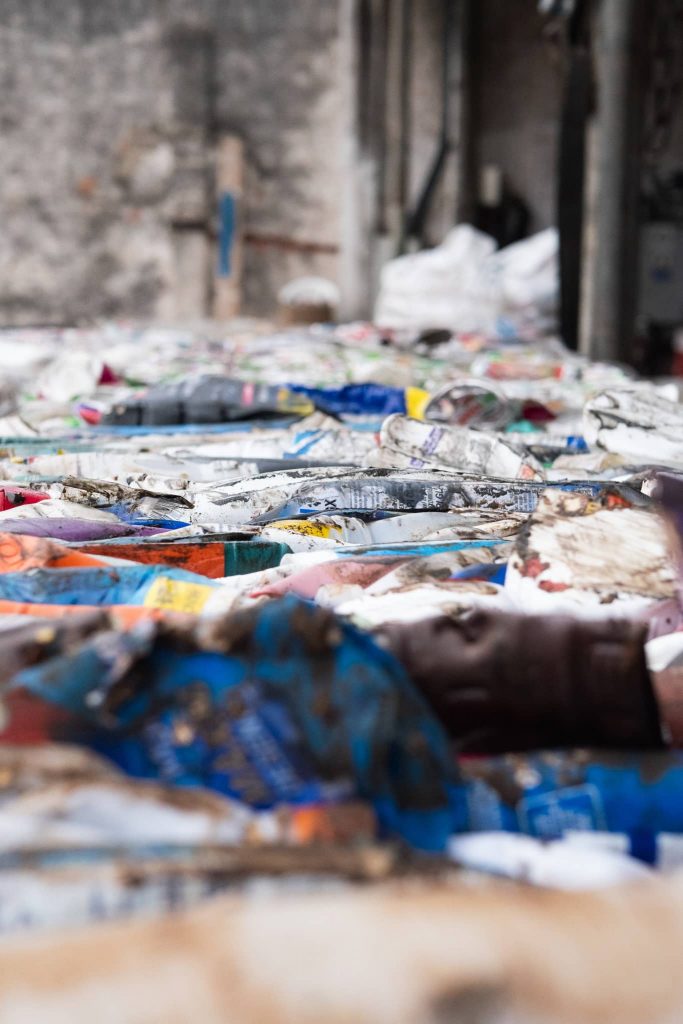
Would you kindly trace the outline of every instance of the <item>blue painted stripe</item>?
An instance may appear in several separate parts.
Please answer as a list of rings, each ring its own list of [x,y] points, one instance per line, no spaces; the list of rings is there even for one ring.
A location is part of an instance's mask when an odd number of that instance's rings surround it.
[[[382,557],[390,556],[413,557],[427,557],[432,555],[479,548],[494,548],[506,543],[504,539],[490,539],[482,540],[473,540],[432,542],[408,542],[404,541],[391,543],[351,546],[331,550],[335,558]]]
[[[233,193],[225,192],[220,197],[219,201],[218,276],[223,277],[230,277],[232,273],[232,256],[234,245],[236,226],[236,202]]]

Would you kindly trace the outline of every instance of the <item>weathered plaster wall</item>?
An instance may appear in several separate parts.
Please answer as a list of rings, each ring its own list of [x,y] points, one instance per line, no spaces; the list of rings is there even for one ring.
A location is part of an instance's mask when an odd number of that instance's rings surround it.
[[[337,277],[344,167],[347,92],[339,88],[339,0],[193,0],[0,0],[0,323],[70,322],[100,316],[179,318],[201,315],[209,310],[214,244],[213,145],[223,131],[242,134],[246,144],[245,245],[245,309],[258,314],[272,310],[277,288],[294,274],[313,272]]]
[[[342,196],[345,184],[344,161],[346,102],[339,38],[340,12],[338,0],[299,0],[295,3],[283,3],[278,0],[219,3],[216,115],[221,125],[247,139],[247,200],[246,293],[250,309],[264,310],[278,286],[293,276],[311,271],[338,278],[338,248],[340,244]],[[291,248],[284,244],[289,238],[295,243]]]

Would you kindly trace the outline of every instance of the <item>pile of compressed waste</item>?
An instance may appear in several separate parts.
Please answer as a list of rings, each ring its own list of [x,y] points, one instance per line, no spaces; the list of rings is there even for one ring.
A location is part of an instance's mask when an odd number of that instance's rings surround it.
[[[366,324],[282,331],[244,322],[225,330],[141,329],[119,325],[69,331],[4,331],[0,340],[0,631],[0,932],[159,911],[266,876],[316,885],[410,875],[450,876],[458,867],[568,888],[605,885],[683,864],[683,481],[683,412],[675,389],[638,380],[622,368],[589,362],[553,341],[522,342],[407,328],[384,332]]]

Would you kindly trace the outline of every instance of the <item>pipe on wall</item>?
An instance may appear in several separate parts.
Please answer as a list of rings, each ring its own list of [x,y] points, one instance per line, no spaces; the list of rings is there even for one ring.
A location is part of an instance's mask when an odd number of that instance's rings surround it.
[[[412,33],[413,5],[412,0],[401,0],[400,39],[400,98],[398,192],[398,200],[401,213],[401,230],[398,250],[399,254],[404,252],[406,247],[405,220],[409,202],[409,191],[412,125],[411,110]]]
[[[618,360],[628,358],[626,329],[626,269],[630,180],[629,156],[631,147],[630,84],[638,0],[600,0],[597,13],[595,48],[598,96],[596,131],[597,135],[596,167],[598,180],[595,210],[595,259],[589,355],[594,358]]]

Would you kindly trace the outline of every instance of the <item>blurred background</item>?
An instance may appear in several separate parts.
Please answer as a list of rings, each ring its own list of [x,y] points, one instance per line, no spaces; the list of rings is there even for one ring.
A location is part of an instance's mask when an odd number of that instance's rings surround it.
[[[592,355],[630,362],[649,373],[675,372],[683,363],[683,168],[683,1],[674,0],[194,0],[0,0],[0,217],[0,325],[64,325],[115,317],[175,322],[273,313],[281,286],[301,275],[322,275],[340,288],[340,318],[370,318],[383,264],[390,258],[439,244],[456,223],[472,223],[505,245],[552,225],[559,229],[560,327],[565,342]]]

